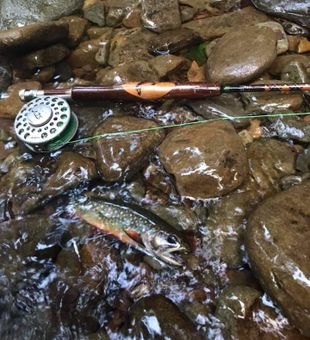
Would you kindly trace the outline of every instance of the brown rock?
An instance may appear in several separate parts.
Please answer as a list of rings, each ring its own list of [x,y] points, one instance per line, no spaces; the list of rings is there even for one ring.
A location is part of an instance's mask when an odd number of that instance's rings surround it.
[[[249,81],[256,78],[266,70],[272,64],[276,57],[276,47],[277,41],[274,32],[268,28],[261,28],[252,26],[245,29],[241,29],[230,32],[224,35],[212,49],[207,62],[207,78],[212,81],[218,83],[235,84]]]
[[[88,65],[92,68],[94,68],[99,67],[99,63],[97,62],[95,57],[100,47],[100,42],[101,42],[100,38],[97,39],[89,40],[81,42],[77,48],[73,51],[68,59],[68,61],[69,65],[73,68],[79,68]]]
[[[131,10],[125,17],[122,22],[123,25],[128,28],[133,28],[140,27],[142,26],[141,15],[141,10],[138,8],[134,8],[136,9]]]
[[[305,53],[310,51],[310,42],[309,40],[305,38],[301,38],[301,40],[299,42],[297,52],[300,53]]]
[[[310,181],[306,182],[280,193],[264,201],[256,210],[250,218],[246,235],[246,249],[248,253],[251,265],[264,289],[280,306],[283,310],[285,315],[301,330],[304,335],[310,336],[310,316],[309,312],[310,298],[310,285],[309,281],[310,273]]]
[[[87,34],[88,36],[91,40],[99,38],[103,35],[110,34],[112,35],[113,29],[114,28],[106,27],[102,27],[92,26],[87,30]]]
[[[218,16],[213,16],[198,20],[191,21],[183,25],[183,27],[186,27],[196,32],[205,40],[210,40],[222,36],[226,33],[239,28],[246,25],[253,25],[260,22],[264,22],[269,20],[267,16],[251,7],[247,7],[239,11],[236,11]]]
[[[9,98],[0,101],[0,117],[3,118],[14,118],[25,103],[20,99],[19,95],[19,91],[26,88],[29,89],[41,89],[41,85],[39,82],[33,81],[28,81],[24,82],[20,82],[10,86],[8,89]]]
[[[55,67],[56,66],[52,65],[40,69],[36,71],[37,72],[33,75],[33,79],[42,83],[48,83],[53,77],[55,73]]]
[[[59,22],[63,22],[68,24],[69,30],[69,34],[67,39],[67,43],[69,47],[74,47],[78,45],[78,44],[81,40],[86,30],[87,24],[87,20],[77,16],[67,16],[69,17],[64,17],[59,20]]]
[[[205,199],[224,195],[236,189],[244,180],[247,176],[247,161],[244,148],[241,140],[234,130],[231,124],[227,122],[215,122],[207,124],[177,129],[168,134],[164,141],[160,146],[159,151],[160,159],[166,170],[175,177],[177,189],[182,196]]]
[[[158,55],[167,54],[173,54],[187,47],[198,43],[202,41],[199,35],[191,30],[186,28],[179,28],[181,29],[167,31],[158,35],[151,40],[149,51],[154,54],[160,54]]]
[[[85,0],[83,8],[83,13],[85,18],[91,22],[95,23],[99,26],[104,26],[105,24],[105,6],[104,1],[100,0]]]
[[[113,38],[111,42],[110,54],[109,59],[109,65],[114,66],[114,67],[122,63],[140,60],[148,60],[153,57],[148,53],[148,48],[151,40],[154,36],[154,34],[140,28],[135,28],[129,30],[118,32]]]
[[[70,50],[66,46],[62,44],[56,44],[40,50],[33,52],[22,57],[18,58],[14,61],[16,68],[27,70],[31,70],[36,68],[40,68],[48,66],[55,64],[59,62],[65,58],[70,54]]]
[[[249,144],[247,150],[247,154],[249,162],[250,172],[257,185],[260,195],[264,196],[280,190],[279,183],[280,178],[289,175],[295,174],[295,160],[296,156],[288,144],[272,139],[261,139]]]
[[[150,66],[146,61],[137,61],[123,64],[111,69],[106,68],[101,70],[97,73],[96,81],[100,84],[109,85],[113,85],[120,84],[128,82],[134,82],[134,81],[138,82],[142,81],[153,82],[159,81],[159,76]]]
[[[163,78],[167,76],[172,73],[179,71],[181,69],[188,69],[189,65],[189,62],[184,58],[179,56],[171,55],[162,55],[154,58],[150,63],[150,64],[155,71],[156,71],[159,76],[159,78]]]
[[[283,69],[288,63],[293,62],[299,62],[303,64],[306,69],[310,67],[310,58],[304,55],[294,54],[290,54],[286,55],[278,56],[272,64],[268,71],[271,74],[275,76],[279,75],[282,73]]]
[[[0,31],[0,53],[6,53],[27,51],[44,47],[65,39],[68,35],[68,23],[50,22],[45,23],[37,23],[22,27],[6,30]]]
[[[192,7],[188,6],[182,6],[181,4],[180,8],[181,16],[182,23],[188,22],[188,21],[192,20],[195,15],[197,11],[197,10]]]
[[[110,182],[124,180],[128,180],[132,175],[140,170],[145,165],[147,158],[152,151],[161,141],[164,133],[160,132],[140,133],[142,134],[124,136],[109,138],[98,139],[94,143],[97,155],[97,163],[104,180]],[[128,116],[124,116],[122,117],[113,117],[109,118],[99,125],[94,134],[102,134],[112,132],[134,130],[158,126],[151,121],[139,118]]]
[[[151,30],[160,33],[169,30],[175,29],[181,26],[181,17],[180,12],[179,5],[177,0],[142,0],[142,16],[141,16],[144,27]]]

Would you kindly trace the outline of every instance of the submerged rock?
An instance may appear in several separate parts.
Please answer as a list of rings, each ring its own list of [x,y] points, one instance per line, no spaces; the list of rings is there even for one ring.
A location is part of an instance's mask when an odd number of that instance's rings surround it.
[[[252,268],[255,272],[261,284],[266,291],[280,306],[288,317],[302,332],[305,336],[310,336],[310,317],[309,313],[310,297],[310,285],[309,281],[310,273],[310,246],[309,242],[310,224],[310,181],[307,182],[280,193],[264,201],[256,210],[250,218],[248,225],[246,237],[246,247]]]
[[[100,0],[85,0],[84,2],[83,9],[83,13],[85,18],[91,22],[95,23],[99,26],[104,26],[105,24],[105,5],[104,1]]]
[[[292,1],[280,0],[251,0],[254,5],[260,10],[276,16],[282,17],[296,22],[306,27],[310,27],[310,19],[309,15],[310,11],[310,5],[309,1],[305,0],[296,0]]]
[[[277,57],[271,66],[268,71],[271,75],[276,76],[280,76],[283,71],[283,70],[289,63],[296,62],[302,64],[307,70],[310,66],[310,58],[304,55],[294,54],[285,54],[287,55],[282,55]]]
[[[235,30],[232,32],[225,34],[223,38],[219,39],[215,46],[212,49],[207,62],[207,78],[214,82],[222,84],[236,84],[246,82],[256,78],[269,68],[277,56],[276,49],[277,40],[273,31],[269,28],[249,27],[248,28]]]
[[[141,299],[133,305],[130,312],[132,329],[129,330],[131,336],[132,335],[138,339],[144,339],[167,338],[174,339],[178,338],[183,339],[201,339],[201,337],[196,330],[194,324],[184,315],[180,311],[171,301],[160,295],[153,295]]]
[[[0,31],[0,52],[5,53],[18,52],[27,51],[44,47],[58,42],[64,39],[68,36],[68,23],[50,22],[45,23],[38,23],[30,25],[24,27],[14,28],[4,31]]]
[[[201,39],[199,35],[193,31],[187,28],[179,28],[179,29],[167,31],[158,35],[153,39],[151,40],[149,49],[151,53],[160,55],[165,54],[173,54],[187,47],[201,42]]]
[[[230,123],[221,121],[197,126],[186,127],[175,130],[168,134],[164,141],[160,146],[159,151],[160,160],[167,171],[175,177],[177,187],[179,194],[183,196],[203,199],[225,195],[240,186],[247,176],[247,161],[244,148],[241,140],[234,130]]]
[[[301,118],[295,117],[290,118],[282,119],[278,119],[269,126],[271,132],[276,134],[277,137],[285,139],[290,139],[295,140],[301,142],[310,143],[310,121],[305,121]]]
[[[183,27],[186,27],[196,32],[205,40],[209,40],[223,36],[226,33],[240,28],[240,26],[253,25],[257,23],[264,22],[269,20],[267,16],[251,7],[247,7],[241,10],[229,13],[218,16],[213,16],[198,20],[194,20],[184,24]]]
[[[164,78],[172,74],[183,71],[189,68],[189,62],[184,58],[180,56],[171,55],[167,54],[169,55],[163,55],[155,57],[150,63],[149,63],[152,67],[157,73],[159,77],[160,78]]]
[[[87,24],[87,20],[77,16],[67,16],[69,17],[64,17],[59,20],[59,22],[67,23],[69,28],[69,34],[67,40],[66,40],[69,47],[74,47],[78,45],[78,44],[81,40],[86,30]]]
[[[114,68],[106,68],[99,71],[96,76],[96,79],[99,84],[108,85],[115,85],[124,83],[129,82],[139,82],[143,81],[150,82],[155,82],[159,80],[159,77],[155,70],[151,68],[149,63],[145,61],[137,61],[121,64]]]
[[[206,119],[213,119],[219,117],[227,118],[231,118],[231,123],[236,127],[240,128],[248,125],[249,121],[245,119],[237,119],[235,118],[247,114],[243,107],[241,100],[236,96],[232,94],[223,94],[218,97],[212,97],[200,100],[187,101],[187,105],[194,110],[194,112],[202,116]]]
[[[13,27],[17,27],[39,21],[43,22],[56,19],[71,14],[82,6],[84,0],[49,0],[47,5],[46,0],[2,0],[0,4],[0,29],[7,29]],[[46,37],[48,40],[48,35]]]
[[[250,172],[256,183],[258,188],[258,192],[263,196],[267,195],[280,190],[279,183],[280,178],[289,175],[295,175],[295,154],[288,144],[272,139],[260,139],[248,145],[247,152],[249,163]]]
[[[109,59],[109,65],[115,67],[122,63],[127,63],[133,61],[147,61],[153,57],[148,53],[148,48],[151,40],[154,36],[154,34],[140,28],[134,28],[126,31],[122,31],[115,35],[111,42],[110,54]]]
[[[14,61],[15,67],[26,70],[32,70],[36,68],[40,68],[58,63],[68,56],[70,54],[70,50],[66,46],[62,44],[56,44],[46,48],[33,52],[25,56],[19,58]]]
[[[141,18],[144,26],[146,28],[159,33],[170,30],[175,29],[181,26],[181,17],[178,0],[142,0],[142,14]]]
[[[140,170],[146,164],[147,158],[153,150],[161,141],[163,137],[163,133],[161,131],[155,132],[128,135],[110,138],[102,138],[95,141],[94,144],[97,156],[97,163],[104,180],[108,182],[127,180],[134,174]],[[143,129],[157,126],[154,122],[139,118],[128,116],[121,117],[111,117],[107,119],[99,125],[94,134],[101,134],[121,131]]]

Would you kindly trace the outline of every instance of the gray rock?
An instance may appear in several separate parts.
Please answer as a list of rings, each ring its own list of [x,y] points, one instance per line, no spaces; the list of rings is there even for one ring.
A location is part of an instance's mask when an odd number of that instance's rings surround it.
[[[181,15],[178,2],[177,0],[142,0],[142,14],[141,18],[144,26],[146,28],[159,33],[169,30],[175,29],[181,26]]]
[[[281,76],[281,80],[286,81],[284,82],[301,83],[306,83],[310,81],[310,76],[307,71],[303,63],[296,61],[292,61],[285,65],[286,66],[282,69]]]
[[[18,28],[14,28],[4,31],[0,31],[0,52],[4,54],[7,53],[17,52],[19,53],[45,47],[47,46],[65,39],[68,36],[69,28],[67,23],[48,22],[46,23],[37,23],[33,24],[23,27]]]
[[[247,7],[239,11],[236,11],[229,13],[217,16],[213,16],[198,20],[194,20],[184,24],[183,26],[191,29],[196,32],[205,40],[209,40],[223,36],[226,33],[239,28],[246,25],[253,25],[257,23],[268,21],[270,20],[267,16],[251,7]]]
[[[251,265],[265,291],[280,305],[286,315],[305,336],[310,336],[310,315],[309,311],[310,301],[310,285],[309,281],[310,273],[310,237],[310,180],[300,185],[295,186],[268,199],[259,206],[250,218],[246,235],[246,247]]]
[[[0,29],[6,29],[21,26],[40,21],[41,22],[57,19],[63,16],[69,15],[80,8],[83,4],[83,0],[49,0],[48,3],[44,0],[2,0],[0,3]]]
[[[207,62],[207,76],[211,81],[219,83],[234,84],[246,82],[258,77],[261,74],[273,63],[277,55],[276,50],[277,40],[273,31],[268,28],[248,27],[245,29],[240,29],[227,33],[224,37],[219,40],[211,52]]]
[[[296,169],[304,173],[310,172],[310,147],[306,148],[303,153],[299,155],[298,156],[296,162]]]
[[[268,71],[271,75],[276,76],[280,76],[283,71],[283,70],[286,66],[288,64],[292,62],[296,62],[301,63],[307,70],[310,66],[310,59],[309,57],[305,55],[295,54],[288,54],[286,55],[278,56],[275,60],[271,66]]]
[[[270,131],[275,133],[279,138],[287,139],[291,139],[296,141],[308,143],[310,142],[310,122],[305,121],[301,118],[290,117],[292,118],[278,119],[269,126]]]
[[[96,24],[99,26],[104,26],[105,24],[105,5],[103,1],[99,0],[87,0],[84,2],[83,11],[84,17],[91,22]]]
[[[310,2],[307,0],[296,0],[292,1],[282,0],[251,0],[254,5],[260,10],[276,16],[282,17],[296,22],[306,27],[310,27]]]

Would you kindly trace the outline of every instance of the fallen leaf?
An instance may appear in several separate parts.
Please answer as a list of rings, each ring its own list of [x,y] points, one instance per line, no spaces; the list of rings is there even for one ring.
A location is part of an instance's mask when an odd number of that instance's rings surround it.
[[[193,61],[190,68],[187,73],[187,77],[190,82],[200,82],[205,81],[204,68],[199,66],[197,62],[195,61]]]

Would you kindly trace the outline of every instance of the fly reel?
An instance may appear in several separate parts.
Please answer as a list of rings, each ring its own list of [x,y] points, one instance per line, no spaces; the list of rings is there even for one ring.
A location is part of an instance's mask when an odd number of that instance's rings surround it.
[[[18,138],[31,150],[35,152],[51,152],[59,149],[69,142],[74,136],[78,128],[78,121],[77,116],[72,112],[68,103],[62,98],[51,96],[44,96],[32,100],[24,105],[17,115],[15,120],[14,127]]]

